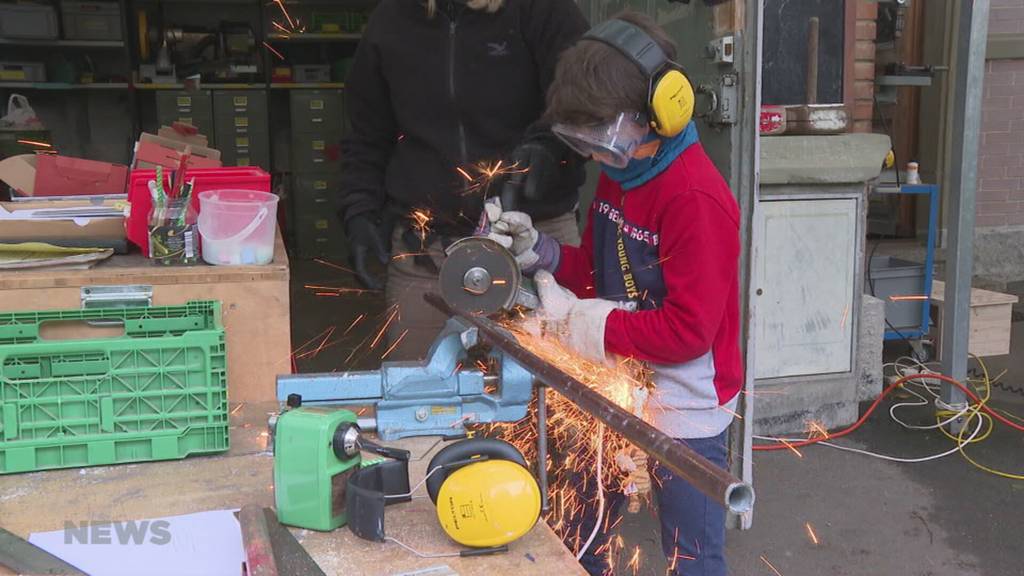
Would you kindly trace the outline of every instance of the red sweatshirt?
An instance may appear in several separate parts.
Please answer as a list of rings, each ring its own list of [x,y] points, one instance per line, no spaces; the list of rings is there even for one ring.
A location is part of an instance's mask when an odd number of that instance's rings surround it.
[[[739,338],[739,209],[732,192],[698,142],[685,149],[663,172],[628,192],[606,175],[602,173],[580,247],[563,246],[555,278],[581,298],[627,299],[628,291],[640,296],[640,309],[635,312],[616,310],[607,319],[604,338],[607,352],[648,361],[654,370],[655,390],[648,404],[647,418],[666,433],[679,439],[717,436],[730,424],[743,377]],[[635,283],[634,290],[628,289],[618,248],[620,222],[622,242]]]

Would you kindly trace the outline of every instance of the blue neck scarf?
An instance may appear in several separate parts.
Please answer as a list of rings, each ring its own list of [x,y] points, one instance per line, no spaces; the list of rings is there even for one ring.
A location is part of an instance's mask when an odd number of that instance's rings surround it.
[[[652,179],[662,172],[681,154],[689,147],[699,141],[698,133],[694,122],[692,120],[679,135],[669,138],[659,136],[653,132],[648,136],[647,142],[661,139],[661,144],[657,152],[651,157],[640,159],[632,159],[625,168],[617,168],[606,165],[600,163],[601,168],[607,176],[619,183],[623,190],[628,190],[638,187]]]

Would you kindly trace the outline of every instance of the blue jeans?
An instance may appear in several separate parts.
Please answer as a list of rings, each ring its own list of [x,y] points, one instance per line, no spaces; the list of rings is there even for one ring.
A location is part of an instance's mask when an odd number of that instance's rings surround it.
[[[670,567],[672,576],[726,576],[727,568],[724,553],[726,512],[724,506],[710,499],[670,471],[652,460],[651,475],[654,500],[658,507],[662,548]],[[715,437],[699,439],[679,440],[721,468],[727,468],[727,446],[728,430]]]
[[[724,554],[726,512],[723,506],[711,500],[669,470],[650,458],[650,469],[654,501],[658,508],[662,548],[673,576],[726,576],[727,570]],[[699,439],[678,439],[719,467],[726,469],[728,429],[716,437]],[[611,534],[601,531],[579,562],[591,576],[601,576],[608,573],[607,544]],[[602,525],[614,526],[620,514],[620,508],[625,499],[621,493],[606,493],[605,515],[610,517],[610,521]],[[570,532],[588,536],[593,527],[597,512],[596,508],[592,508],[578,519]],[[590,500],[596,498],[596,490],[585,490],[584,498]],[[602,554],[595,554],[594,550],[602,550]],[[594,486],[592,481],[586,487]]]

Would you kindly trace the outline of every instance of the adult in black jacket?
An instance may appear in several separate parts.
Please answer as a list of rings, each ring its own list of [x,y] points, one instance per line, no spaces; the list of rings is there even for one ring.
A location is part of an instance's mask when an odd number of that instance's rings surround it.
[[[446,319],[421,301],[423,292],[436,289],[437,268],[446,242],[471,233],[482,211],[485,189],[496,195],[502,184],[473,188],[458,169],[477,176],[476,166],[503,161],[503,165],[527,170],[517,208],[530,214],[540,229],[563,242],[578,243],[578,231],[572,213],[577,203],[577,189],[583,180],[582,163],[538,122],[559,54],[589,28],[574,0],[381,0],[366,28],[347,80],[347,113],[352,127],[342,142],[341,211],[357,276],[370,288],[380,288],[380,282],[365,270],[367,254],[388,264],[386,300],[400,312],[387,331],[391,343],[403,339],[388,358],[421,358]],[[431,217],[426,229],[409,218],[414,212]]]

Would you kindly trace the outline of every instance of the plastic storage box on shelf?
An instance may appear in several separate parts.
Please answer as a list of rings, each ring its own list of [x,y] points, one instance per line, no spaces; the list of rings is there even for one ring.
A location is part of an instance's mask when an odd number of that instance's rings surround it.
[[[58,27],[56,11],[52,5],[45,4],[15,3],[0,3],[0,38],[31,39],[38,39],[42,40],[58,38]]]
[[[120,9],[117,2],[64,0],[60,3],[64,38],[78,40],[117,41],[122,40],[122,33]]]

